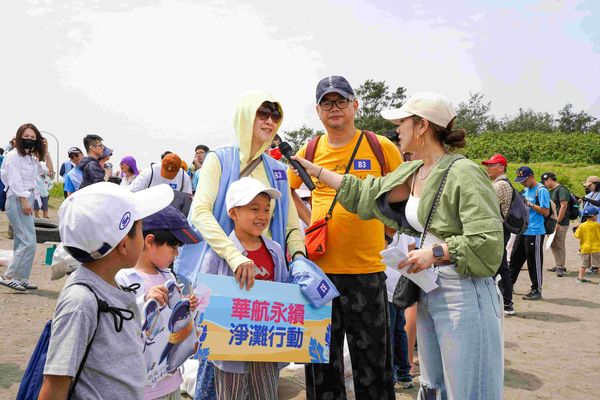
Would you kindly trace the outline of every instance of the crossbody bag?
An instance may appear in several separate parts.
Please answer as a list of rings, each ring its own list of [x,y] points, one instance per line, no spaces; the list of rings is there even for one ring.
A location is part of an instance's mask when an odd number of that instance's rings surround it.
[[[337,201],[337,193],[336,193],[327,213],[324,217],[317,220],[305,229],[305,242],[308,258],[313,261],[314,261],[323,256],[326,252],[327,230],[327,221],[331,219],[333,210]],[[348,174],[365,133],[361,133],[347,165],[344,174]]]

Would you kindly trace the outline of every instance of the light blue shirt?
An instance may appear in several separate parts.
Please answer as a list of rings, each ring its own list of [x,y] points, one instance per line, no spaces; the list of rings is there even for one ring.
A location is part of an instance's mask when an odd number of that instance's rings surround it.
[[[588,198],[594,200],[600,200],[600,192],[589,192],[591,193],[586,194],[585,198]],[[583,211],[586,207],[587,206],[592,206],[588,202],[584,200],[583,206],[580,211],[580,216],[581,216]],[[599,213],[596,217],[596,221],[600,223],[600,215]],[[600,207],[595,207],[599,208],[600,211]]]
[[[532,188],[525,189],[522,193],[526,200],[543,208],[550,208],[550,196],[549,191],[541,184],[539,183]],[[528,228],[524,234],[525,236],[541,235],[546,235],[544,224],[544,216],[530,208],[529,213],[529,223]],[[536,192],[537,194],[537,200],[536,197]]]
[[[63,191],[66,192],[72,193],[78,190],[82,182],[83,176],[82,172],[79,167],[74,167],[65,175],[64,180],[64,184]]]

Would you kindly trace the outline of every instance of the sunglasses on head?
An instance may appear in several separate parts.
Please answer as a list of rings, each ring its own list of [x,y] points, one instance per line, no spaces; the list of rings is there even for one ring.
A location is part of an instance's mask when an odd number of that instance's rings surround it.
[[[256,115],[259,119],[263,121],[267,120],[269,117],[276,124],[280,122],[282,118],[282,117],[281,113],[277,110],[272,110],[266,107],[262,106],[257,109]]]

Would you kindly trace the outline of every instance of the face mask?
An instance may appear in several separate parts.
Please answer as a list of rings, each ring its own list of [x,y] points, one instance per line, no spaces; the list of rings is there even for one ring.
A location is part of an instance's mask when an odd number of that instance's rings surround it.
[[[584,190],[586,194],[589,194],[591,191],[589,187],[585,187]]]
[[[36,140],[32,139],[22,139],[22,142],[24,149],[30,149],[30,150],[34,148],[36,143]]]

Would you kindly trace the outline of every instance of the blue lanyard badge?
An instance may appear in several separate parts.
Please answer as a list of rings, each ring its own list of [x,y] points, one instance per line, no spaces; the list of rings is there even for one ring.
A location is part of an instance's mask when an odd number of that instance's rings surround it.
[[[367,159],[355,159],[353,165],[354,170],[371,170],[371,160]]]

